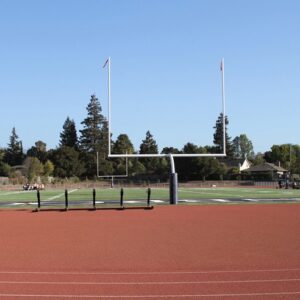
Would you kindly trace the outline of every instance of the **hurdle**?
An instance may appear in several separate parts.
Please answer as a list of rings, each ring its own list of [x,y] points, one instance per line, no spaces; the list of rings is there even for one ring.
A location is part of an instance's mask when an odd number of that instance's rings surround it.
[[[77,210],[90,210],[92,211],[110,209],[122,209],[120,210],[129,209],[145,209],[154,208],[151,205],[151,198],[152,192],[149,186],[145,191],[145,196],[140,195],[138,198],[131,198],[130,194],[125,202],[125,190],[122,186],[119,191],[119,197],[116,199],[112,199],[108,198],[107,201],[99,201],[102,205],[97,207],[97,191],[95,188],[87,190],[85,194],[82,194],[81,198],[76,197],[77,201],[72,198],[72,196],[70,200],[70,194],[73,192],[65,189],[63,193],[58,196],[62,198],[62,201],[51,203],[50,199],[45,199],[42,206],[41,200],[43,191],[42,193],[38,189],[36,195],[37,199],[35,211],[37,212],[41,211],[58,210],[64,211]],[[56,207],[58,204],[60,208]]]

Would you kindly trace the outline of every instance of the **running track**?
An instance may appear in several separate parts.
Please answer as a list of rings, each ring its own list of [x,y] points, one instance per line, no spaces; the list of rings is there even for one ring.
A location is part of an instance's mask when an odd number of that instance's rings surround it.
[[[109,210],[60,212],[0,211],[0,299],[7,299],[300,299],[300,204],[279,204],[261,205],[194,206],[160,206],[150,210]]]

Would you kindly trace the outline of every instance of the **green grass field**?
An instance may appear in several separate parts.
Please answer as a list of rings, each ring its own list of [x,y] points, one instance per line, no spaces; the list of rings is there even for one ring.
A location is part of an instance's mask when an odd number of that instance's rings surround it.
[[[245,188],[179,188],[179,199],[184,200],[188,199],[192,200],[201,199],[280,199],[300,199],[300,190],[287,189],[281,189]],[[0,191],[0,205],[5,206],[5,203],[15,203],[16,206],[24,204],[29,204],[34,205],[37,201],[37,191]],[[40,192],[42,202],[53,202],[55,206],[60,204],[64,205],[65,194],[65,190],[45,190]],[[68,191],[69,204],[81,201],[92,201],[92,189],[74,189]],[[120,198],[120,189],[96,189],[96,201],[102,202],[109,201],[118,201]],[[147,188],[124,188],[124,201],[129,201],[142,200],[146,201],[147,197]],[[163,200],[168,201],[169,197],[169,190],[165,188],[151,188],[151,200]]]

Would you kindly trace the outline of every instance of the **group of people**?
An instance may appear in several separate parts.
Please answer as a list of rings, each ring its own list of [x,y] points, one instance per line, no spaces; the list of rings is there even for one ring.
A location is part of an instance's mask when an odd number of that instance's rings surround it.
[[[43,190],[45,188],[44,185],[45,184],[36,184],[38,183],[30,184],[28,183],[23,186],[23,190]]]

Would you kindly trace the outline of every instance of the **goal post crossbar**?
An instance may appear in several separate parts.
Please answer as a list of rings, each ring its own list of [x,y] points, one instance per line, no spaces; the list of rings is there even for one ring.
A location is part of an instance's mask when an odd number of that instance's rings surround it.
[[[170,157],[170,154],[111,154],[108,156],[111,158],[115,157],[116,158],[155,158]],[[174,157],[224,157],[227,155],[223,153],[220,153],[214,154],[212,153],[193,153],[187,154],[189,153],[181,154],[174,154],[172,153],[171,155]]]
[[[104,69],[107,65],[108,73],[108,131],[108,157],[111,158],[115,157],[116,158],[127,158],[158,157],[170,157],[170,154],[112,154],[111,151],[111,59],[109,56],[103,67]],[[226,127],[225,104],[225,92],[224,69],[224,58],[222,58],[220,68],[221,73],[222,93],[222,124],[223,130],[222,143],[223,153],[183,153],[185,154],[180,153],[172,154],[172,157],[226,157]]]

